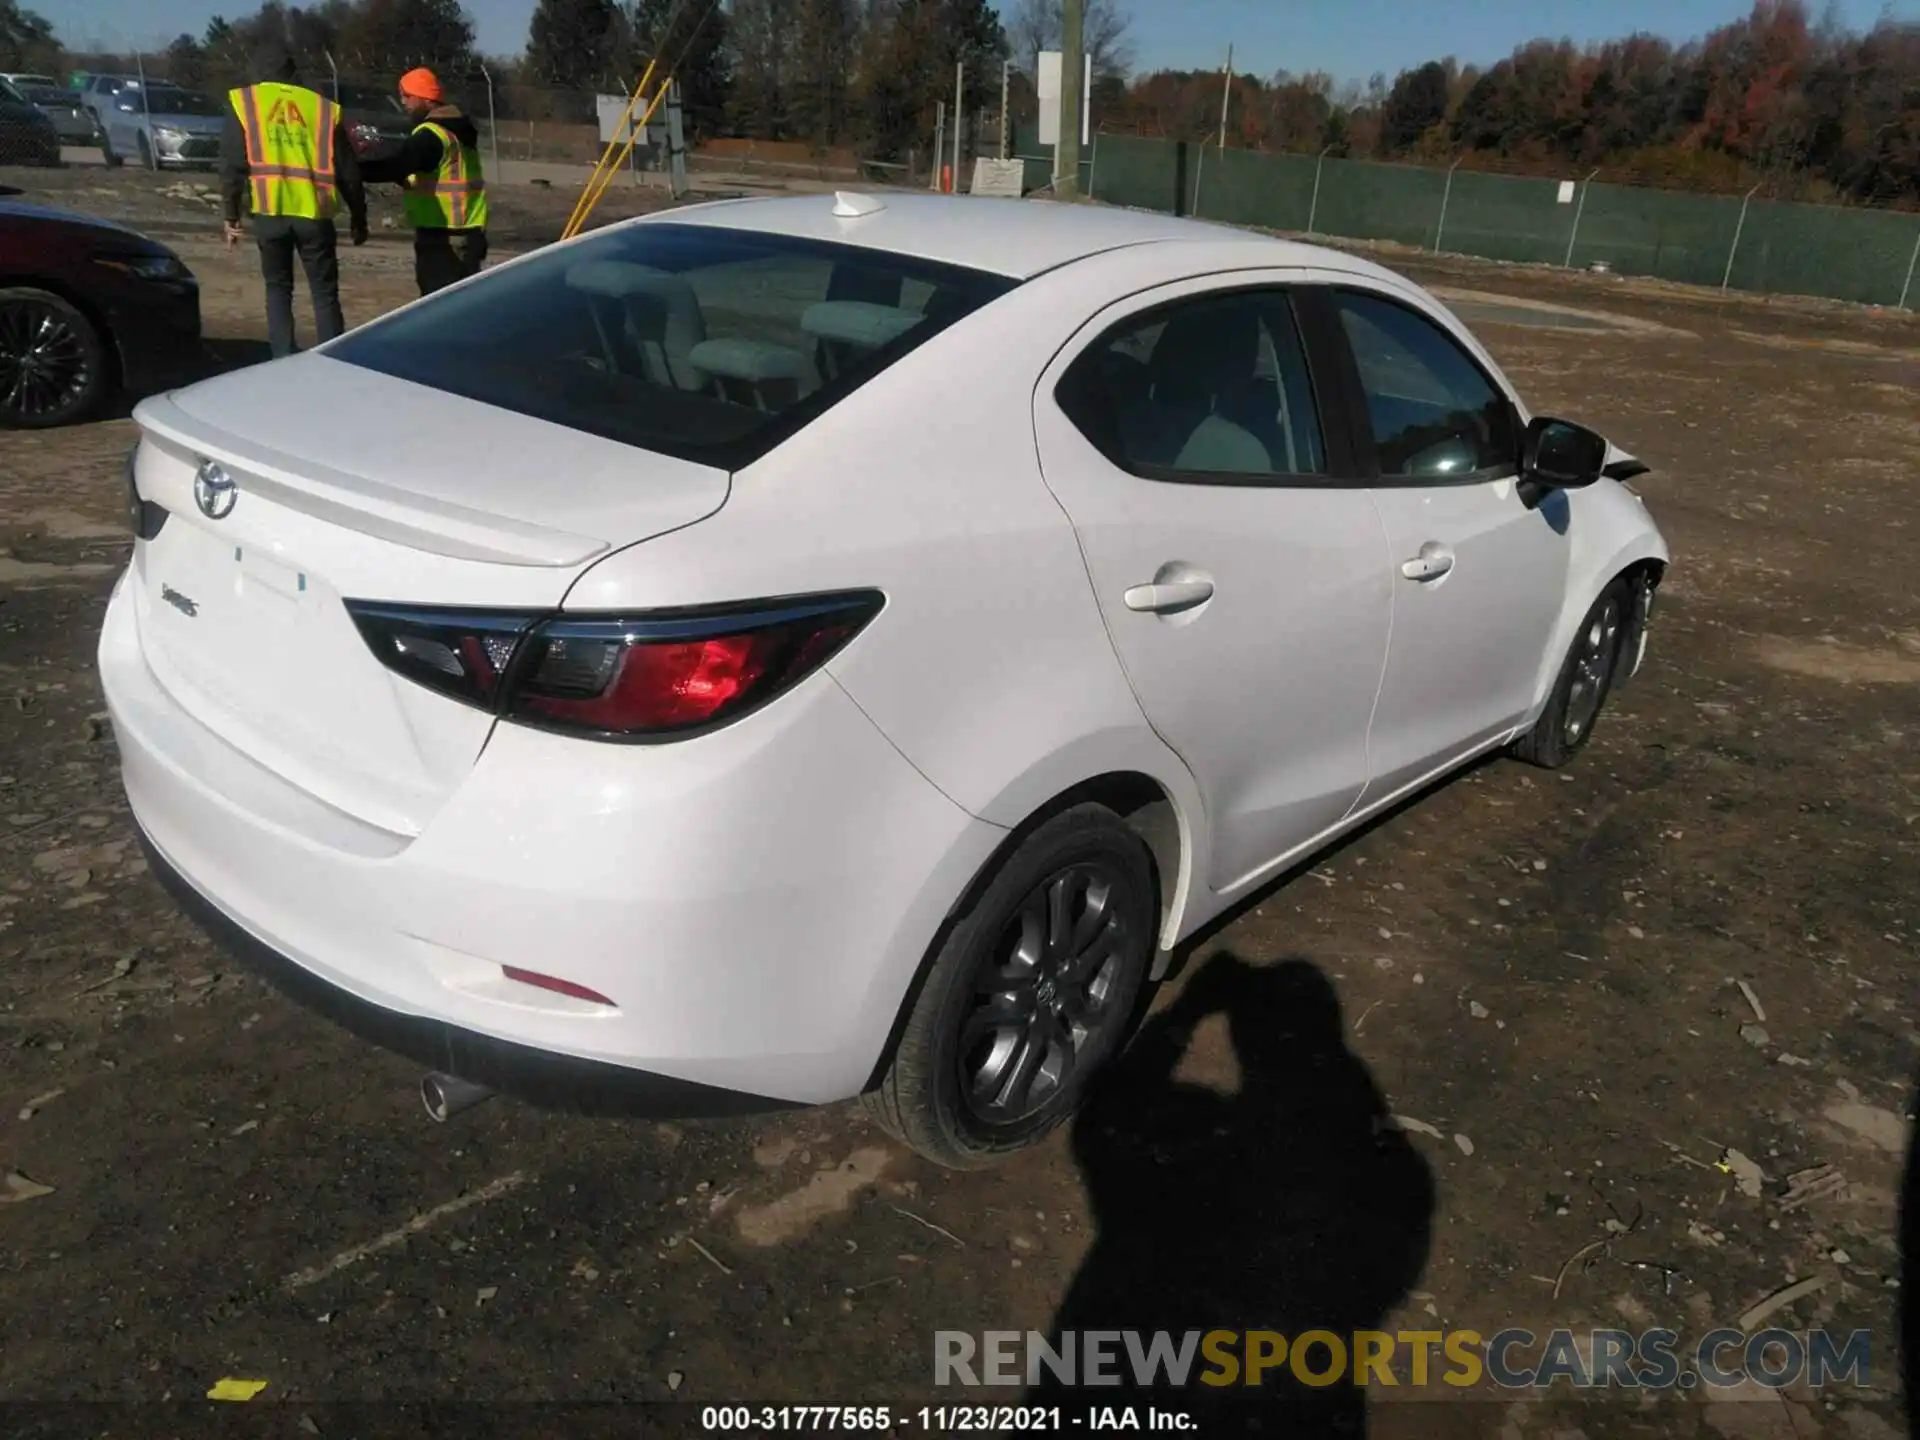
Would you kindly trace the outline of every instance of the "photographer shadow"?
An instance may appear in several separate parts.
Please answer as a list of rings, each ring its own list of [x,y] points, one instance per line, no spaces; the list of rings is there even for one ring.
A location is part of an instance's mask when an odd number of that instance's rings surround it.
[[[1050,1343],[1059,1351],[1064,1333],[1138,1331],[1143,1347],[1161,1330],[1179,1347],[1186,1332],[1268,1330],[1293,1339],[1311,1330],[1331,1331],[1347,1346],[1356,1330],[1377,1329],[1416,1281],[1426,1263],[1435,1195],[1431,1170],[1396,1128],[1366,1066],[1347,1048],[1338,997],[1325,974],[1303,959],[1258,966],[1221,953],[1191,978],[1171,1006],[1149,1018],[1077,1119],[1071,1142],[1089,1189],[1096,1240],[1053,1321]],[[1091,1405],[1154,1405],[1189,1412],[1205,1433],[1354,1436],[1366,1433],[1365,1401],[1347,1366],[1332,1383],[1304,1384],[1288,1363],[1266,1370],[1258,1383],[1204,1384],[1199,1377],[1222,1368],[1197,1350],[1185,1386],[1170,1385],[1163,1369],[1142,1387],[1122,1341],[1110,1341],[1120,1385],[1066,1389],[1044,1370],[1026,1403],[1083,1410]],[[1175,1078],[1198,1025],[1216,1013],[1225,1016],[1240,1079],[1234,1094]],[[1325,1375],[1330,1353],[1316,1345],[1307,1354],[1309,1376]],[[1244,1364],[1244,1340],[1226,1348]]]

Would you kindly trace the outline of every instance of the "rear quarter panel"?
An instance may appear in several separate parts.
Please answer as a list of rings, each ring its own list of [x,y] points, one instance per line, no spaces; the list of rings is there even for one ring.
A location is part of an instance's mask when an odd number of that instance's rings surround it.
[[[1146,723],[1112,651],[1071,525],[1040,478],[1031,418],[1035,378],[1087,311],[1075,289],[1041,280],[1016,290],[940,334],[736,477],[727,506],[699,525],[613,555],[590,570],[567,597],[568,609],[611,609],[703,603],[854,587],[877,587],[888,596],[885,611],[828,668],[864,712],[927,779],[970,814],[999,826],[1016,827],[1059,793],[1105,772],[1147,773],[1172,794],[1186,822],[1199,813],[1192,779]]]

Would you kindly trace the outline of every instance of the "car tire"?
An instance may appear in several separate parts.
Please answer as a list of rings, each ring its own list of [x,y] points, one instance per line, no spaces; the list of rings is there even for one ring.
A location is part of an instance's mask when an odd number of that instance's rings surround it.
[[[105,336],[83,312],[59,295],[31,287],[0,288],[0,429],[42,429],[78,422],[94,412],[110,390],[109,353]],[[27,385],[17,384],[29,362],[35,370]]]
[[[1534,726],[1511,746],[1514,757],[1542,768],[1553,769],[1567,764],[1588,742],[1610,692],[1631,617],[1631,597],[1627,586],[1618,579],[1608,585],[1590,608],[1575,634],[1546,706]]]
[[[149,141],[145,133],[137,134],[138,157],[142,167],[153,172],[159,168]]]
[[[1004,858],[952,919],[914,998],[882,1082],[862,1102],[881,1127],[931,1161],[953,1169],[981,1168],[1029,1147],[1073,1115],[1097,1072],[1123,1045],[1157,945],[1158,893],[1149,847],[1112,810],[1082,803],[1041,823]]]
[[[109,168],[120,168],[124,163],[124,159],[114,151],[110,139],[103,136],[99,142],[104,163]]]

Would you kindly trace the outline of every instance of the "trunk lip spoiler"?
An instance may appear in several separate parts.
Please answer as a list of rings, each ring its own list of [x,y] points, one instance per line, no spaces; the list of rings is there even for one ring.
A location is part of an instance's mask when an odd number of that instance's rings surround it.
[[[599,558],[616,548],[610,542],[416,495],[245,439],[187,412],[167,397],[151,397],[136,406],[132,417],[144,432],[178,450],[231,465],[245,473],[251,489],[290,508],[389,542],[455,559],[538,568],[574,568]]]

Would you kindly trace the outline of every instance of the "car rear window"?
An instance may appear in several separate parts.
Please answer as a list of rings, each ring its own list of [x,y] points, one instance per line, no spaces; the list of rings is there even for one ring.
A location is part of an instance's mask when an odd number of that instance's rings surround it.
[[[617,228],[550,250],[355,331],[327,348],[331,358],[621,442],[730,470],[750,463],[935,334],[1016,285],[1008,278],[855,246],[704,226],[648,223]]]

